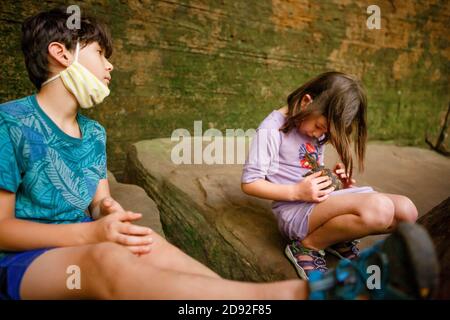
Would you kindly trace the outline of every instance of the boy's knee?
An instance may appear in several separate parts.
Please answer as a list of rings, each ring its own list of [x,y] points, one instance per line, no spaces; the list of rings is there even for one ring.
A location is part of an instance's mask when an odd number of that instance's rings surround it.
[[[374,194],[369,196],[366,203],[365,209],[361,213],[361,217],[365,224],[376,231],[381,231],[385,230],[391,226],[393,222],[394,218],[395,209],[394,205],[392,201],[389,197],[379,194]]]
[[[96,294],[99,298],[106,299],[113,299],[116,297],[116,293],[121,290],[118,286],[119,279],[124,270],[127,270],[127,266],[129,267],[135,257],[128,249],[121,245],[111,242],[105,242],[91,245],[85,257],[85,259],[91,271],[96,274],[97,278],[96,280],[100,282],[100,286],[96,290]]]
[[[103,242],[91,246],[88,252],[91,261],[99,266],[103,266],[109,263],[118,261],[122,261],[128,257],[132,256],[131,252],[123,246],[112,242]]]

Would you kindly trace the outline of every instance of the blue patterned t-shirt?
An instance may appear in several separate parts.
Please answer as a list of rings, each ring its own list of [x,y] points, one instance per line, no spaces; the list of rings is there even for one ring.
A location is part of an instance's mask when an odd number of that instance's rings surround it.
[[[56,224],[81,222],[86,216],[86,211],[94,196],[100,179],[106,179],[106,135],[105,130],[99,123],[80,114],[76,115],[81,132],[81,139],[72,137],[63,132],[47,115],[40,107],[35,95],[24,98],[8,102],[0,105],[0,188],[16,193],[15,214],[16,218],[45,223],[56,223]],[[0,258],[4,255],[0,252]]]

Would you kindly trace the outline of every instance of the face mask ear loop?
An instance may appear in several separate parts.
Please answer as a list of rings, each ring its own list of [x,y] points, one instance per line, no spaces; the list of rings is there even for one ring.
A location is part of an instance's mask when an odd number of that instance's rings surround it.
[[[73,61],[77,62],[78,60],[78,56],[80,48],[80,44],[78,39],[76,46],[75,56],[75,60]]]

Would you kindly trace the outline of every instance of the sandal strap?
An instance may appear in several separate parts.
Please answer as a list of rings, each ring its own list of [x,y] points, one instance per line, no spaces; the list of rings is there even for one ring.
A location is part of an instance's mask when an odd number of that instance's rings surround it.
[[[307,260],[303,260],[297,259],[302,266],[303,267],[312,266],[310,267],[318,268],[322,268],[326,267],[326,263],[325,259],[321,258],[323,259],[317,258],[319,259]],[[298,258],[298,256],[295,257]]]
[[[311,255],[319,257],[323,257],[326,255],[325,254],[324,250],[315,250],[307,248],[300,244],[299,241],[293,241],[291,245],[293,249],[293,253],[296,255],[299,253],[303,255]]]
[[[329,269],[326,266],[326,260],[324,259],[325,253],[323,250],[315,250],[307,248],[300,244],[299,241],[294,241],[291,246],[292,246],[292,251],[296,259],[298,264],[303,268],[305,272],[310,272],[314,270],[317,270],[321,272],[325,272]],[[307,256],[312,259],[305,260],[300,258],[302,256]],[[310,269],[306,269],[309,267]]]
[[[353,240],[351,241],[346,241],[337,243],[331,246],[332,248],[337,249],[344,249],[353,247],[357,246],[360,242],[360,240]]]
[[[331,248],[336,251],[342,256],[345,258],[352,258],[357,257],[360,255],[360,251],[357,245],[360,241],[358,240],[354,240],[350,241],[342,242],[332,245]]]

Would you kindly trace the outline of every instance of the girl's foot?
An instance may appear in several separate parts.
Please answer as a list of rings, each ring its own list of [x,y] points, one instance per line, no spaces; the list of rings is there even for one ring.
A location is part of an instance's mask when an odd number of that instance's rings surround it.
[[[360,256],[360,251],[357,245],[359,242],[359,240],[355,240],[351,241],[341,242],[333,245],[325,249],[325,251],[336,256],[337,257],[341,259],[349,259],[351,260],[356,258]]]
[[[286,246],[285,250],[285,254],[296,269],[298,274],[302,279],[307,280],[309,279],[309,272],[316,271],[320,273],[323,273],[327,271],[326,262],[324,258],[325,253],[322,249],[318,251],[304,247],[298,240],[295,240]]]
[[[438,288],[439,276],[438,260],[432,242],[425,229],[417,224],[402,222],[394,232],[385,240],[378,243],[372,247],[362,251],[359,257],[353,260],[340,260],[336,268],[324,274],[319,272],[311,272],[309,276],[310,299],[427,299],[432,298]]]

